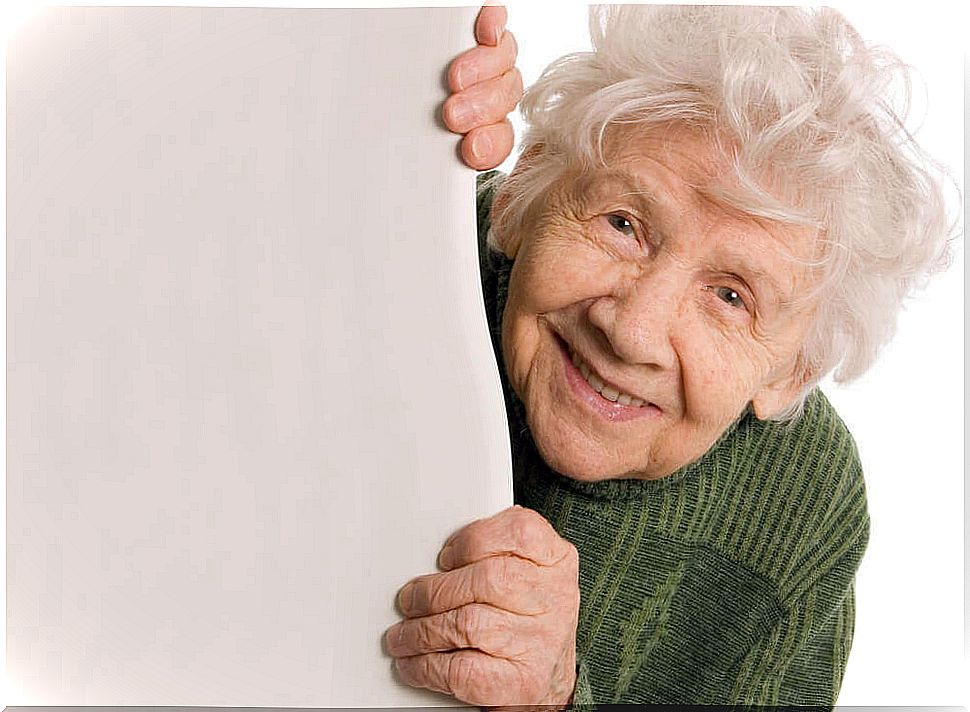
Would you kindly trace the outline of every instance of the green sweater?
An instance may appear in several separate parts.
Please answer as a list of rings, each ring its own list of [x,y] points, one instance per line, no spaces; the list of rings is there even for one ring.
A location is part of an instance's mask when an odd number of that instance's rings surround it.
[[[838,694],[852,638],[854,618],[853,579],[868,540],[869,524],[862,473],[854,441],[831,405],[818,389],[809,396],[803,415],[791,425],[763,422],[746,411],[704,456],[664,479],[650,481],[628,480],[582,483],[556,473],[539,456],[525,421],[523,406],[507,384],[500,344],[500,327],[512,262],[485,246],[493,188],[485,185],[478,195],[478,229],[484,297],[493,344],[505,393],[513,453],[515,502],[540,512],[579,551],[581,606],[577,634],[578,680],[573,704],[636,703],[670,704],[833,705]]]

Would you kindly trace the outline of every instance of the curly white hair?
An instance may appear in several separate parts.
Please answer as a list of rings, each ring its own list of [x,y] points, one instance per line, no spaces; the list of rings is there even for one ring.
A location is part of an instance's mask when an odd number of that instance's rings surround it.
[[[718,189],[716,198],[755,217],[816,227],[824,244],[818,270],[819,299],[815,320],[798,357],[806,385],[795,402],[775,419],[790,419],[798,415],[808,392],[831,371],[836,381],[850,381],[866,371],[894,332],[899,311],[907,295],[950,261],[949,240],[956,228],[948,219],[942,187],[946,172],[919,147],[904,126],[910,92],[908,67],[886,49],[868,46],[842,16],[834,10],[787,7],[623,5],[591,7],[590,28],[593,51],[570,54],[552,63],[523,97],[520,108],[527,123],[519,161],[496,195],[490,244],[513,257],[544,194],[564,172],[604,163],[604,145],[612,128],[685,124],[708,134],[736,171],[738,189]]]

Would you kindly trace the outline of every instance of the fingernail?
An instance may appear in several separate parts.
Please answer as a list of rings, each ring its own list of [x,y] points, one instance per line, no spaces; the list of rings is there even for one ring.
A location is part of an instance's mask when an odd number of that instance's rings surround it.
[[[404,628],[402,623],[397,623],[386,631],[385,642],[388,653],[393,656],[396,650],[398,650],[402,641],[404,632]]]
[[[492,143],[487,133],[479,132],[474,137],[472,143],[472,153],[476,158],[481,159],[485,157],[491,151]],[[443,556],[445,552],[443,550],[442,555]],[[447,546],[445,550],[447,552]]]
[[[474,84],[478,79],[478,73],[477,69],[474,65],[459,67],[456,71],[456,81],[460,91],[465,89]]]
[[[446,545],[441,551],[439,555],[439,564],[442,569],[446,570],[450,570],[454,563],[454,553],[453,549],[450,545]],[[473,142],[473,152],[475,151],[475,147],[477,142]]]
[[[411,610],[413,605],[414,591],[415,587],[413,583],[409,583],[400,591],[399,595],[398,604],[402,612],[406,613]]]
[[[497,46],[500,42],[505,30],[504,25],[501,25],[496,28],[495,45]]]

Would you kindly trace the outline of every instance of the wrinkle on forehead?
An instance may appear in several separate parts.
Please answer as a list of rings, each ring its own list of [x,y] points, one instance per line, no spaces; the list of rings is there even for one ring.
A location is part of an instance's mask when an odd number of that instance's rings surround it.
[[[767,218],[782,224],[822,228],[819,220],[805,209],[805,193],[801,186],[794,184],[779,166],[767,165],[745,168],[739,164],[741,153],[739,139],[722,130],[711,126],[666,123],[655,125],[616,124],[607,129],[603,154],[608,165],[645,157],[668,167],[675,167],[683,184],[727,211],[735,211],[739,216]]]

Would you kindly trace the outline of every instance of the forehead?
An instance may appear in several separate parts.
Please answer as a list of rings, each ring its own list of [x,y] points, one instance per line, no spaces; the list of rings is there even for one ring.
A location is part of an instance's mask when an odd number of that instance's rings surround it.
[[[720,147],[711,133],[677,125],[662,125],[645,130],[641,127],[621,125],[608,130],[604,144],[605,165],[595,167],[586,177],[589,184],[603,190],[625,189],[634,194],[638,193],[659,209],[679,206],[686,217],[708,213],[737,220],[752,220],[749,216],[715,197],[738,187],[739,180],[726,153],[731,147],[726,141]]]
[[[728,166],[722,151],[718,150],[714,135],[707,131],[678,125],[663,125],[646,128],[634,125],[615,125],[607,130],[604,141],[604,156],[608,166],[636,165],[642,163],[654,163],[678,174],[681,178],[699,186],[707,184],[724,174]]]

